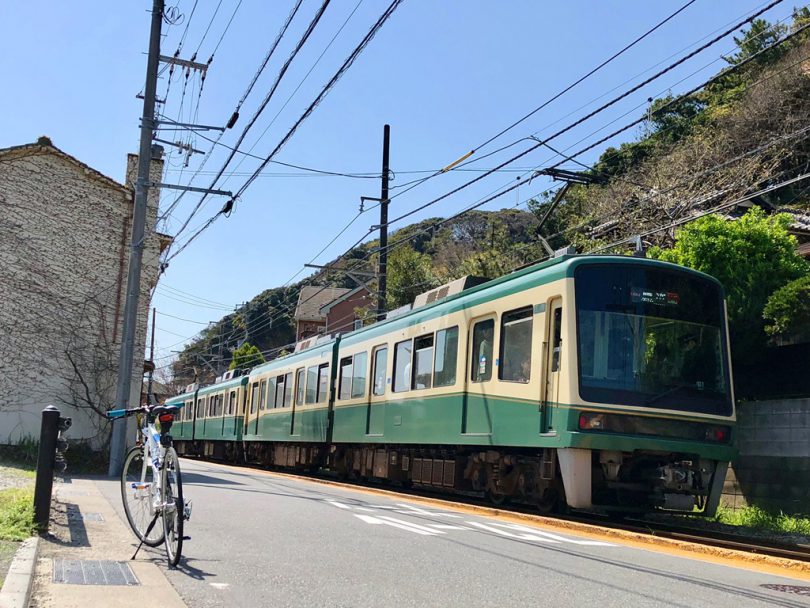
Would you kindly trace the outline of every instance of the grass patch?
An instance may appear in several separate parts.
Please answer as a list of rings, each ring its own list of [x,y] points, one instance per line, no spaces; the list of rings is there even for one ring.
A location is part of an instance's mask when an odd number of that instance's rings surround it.
[[[755,505],[736,510],[720,505],[714,520],[724,524],[751,528],[756,530],[787,534],[795,534],[810,536],[810,517],[805,517],[786,514],[780,511],[771,511]]]
[[[11,488],[0,491],[0,540],[21,541],[33,535],[35,531],[33,501],[33,488]]]

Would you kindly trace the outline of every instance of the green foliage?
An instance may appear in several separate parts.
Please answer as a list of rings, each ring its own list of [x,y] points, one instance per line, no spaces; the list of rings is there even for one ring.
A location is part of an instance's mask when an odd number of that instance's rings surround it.
[[[387,291],[386,296],[388,309],[390,310],[412,302],[415,296],[426,291],[439,284],[438,280],[434,273],[430,257],[426,254],[420,253],[408,246],[404,246],[392,250],[387,262]]]
[[[787,31],[787,26],[780,24],[772,24],[763,19],[755,19],[747,30],[743,30],[743,36],[733,38],[739,49],[735,54],[725,60],[730,64],[736,65],[771,46],[781,38]],[[782,56],[786,50],[781,46],[763,53],[759,62],[764,63],[772,63]]]
[[[774,337],[786,337],[800,333],[810,328],[810,273],[776,290],[768,299],[763,312],[763,317],[770,322],[765,328],[767,334]]]
[[[229,369],[236,369],[247,370],[265,362],[265,358],[257,347],[247,342],[245,342],[233,352],[232,360]]]
[[[34,522],[33,497],[33,487],[26,488],[15,488],[0,490],[0,540],[6,540],[21,541],[33,535],[35,529]]]
[[[771,511],[755,505],[748,506],[742,509],[734,510],[721,505],[714,519],[718,522],[725,524],[750,528],[760,531],[794,534],[799,534],[810,537],[810,518],[786,514],[781,511]]]
[[[712,215],[698,219],[678,231],[674,248],[667,250],[652,248],[650,256],[699,270],[713,276],[721,282],[726,290],[732,349],[736,359],[749,362],[765,344],[764,324],[762,314],[769,296],[777,289],[808,272],[808,265],[796,252],[796,239],[786,231],[791,219],[785,214],[768,216],[758,207],[753,207],[739,220],[731,221]]]

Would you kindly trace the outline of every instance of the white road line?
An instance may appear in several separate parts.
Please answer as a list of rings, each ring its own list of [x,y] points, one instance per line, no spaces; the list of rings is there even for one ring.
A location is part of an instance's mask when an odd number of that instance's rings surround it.
[[[432,528],[443,530],[468,530],[471,529],[463,526],[459,526],[446,524],[425,524]]]
[[[326,501],[336,507],[347,510],[351,510],[351,507],[348,506],[336,501],[327,499]]]
[[[506,537],[524,540],[532,540],[554,544],[559,544],[559,541],[532,534],[516,534],[503,529],[487,525],[480,522],[468,521],[467,523],[471,525]]]
[[[434,536],[443,532],[431,530],[427,528],[417,527],[414,525],[409,525],[405,522],[392,518],[385,518],[391,521],[387,521],[381,518],[359,514],[354,514],[354,516],[369,524],[378,525],[383,524],[387,525],[421,535],[428,536]]]
[[[530,534],[534,534],[543,536],[553,540],[586,546],[605,546],[612,547],[617,545],[607,542],[584,540],[579,540],[574,538],[561,536],[553,533],[539,530],[516,524],[503,524],[493,522],[495,525],[509,528],[510,529],[523,532]]]
[[[215,583],[211,582],[213,583],[209,583],[209,585],[217,589],[224,589],[228,587],[230,585],[227,583]]]
[[[377,511],[376,510],[375,508],[357,506],[353,508],[358,511],[373,512]]]
[[[379,516],[379,518],[383,520],[387,523],[390,522],[394,524],[405,525],[424,532],[431,534],[444,534],[443,532],[429,528],[429,527],[388,516]]]
[[[416,514],[430,516],[441,516],[454,518],[461,517],[455,514],[446,512],[438,511],[428,511],[408,504],[402,503],[398,503],[398,506],[408,510],[409,511],[397,511],[405,514]]]

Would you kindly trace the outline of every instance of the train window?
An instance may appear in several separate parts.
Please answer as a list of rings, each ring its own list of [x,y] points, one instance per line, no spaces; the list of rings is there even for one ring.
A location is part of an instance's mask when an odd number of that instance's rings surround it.
[[[353,361],[352,357],[346,357],[340,360],[339,376],[340,380],[339,393],[339,399],[349,399],[351,395],[351,389],[353,369]]]
[[[317,385],[317,367],[307,368],[306,391],[306,404],[316,403]]]
[[[305,388],[305,372],[304,368],[300,368],[296,373],[297,377],[296,380],[296,404],[300,405],[304,404]]]
[[[216,410],[215,415],[220,417],[223,413],[223,407],[224,395],[221,394],[217,396],[216,401]]]
[[[533,309],[531,305],[520,309],[507,312],[502,315],[501,322],[500,359],[498,374],[500,380],[515,382],[528,383],[531,375],[531,354],[533,319]]]
[[[280,407],[287,407],[292,404],[293,386],[293,373],[291,372],[285,375],[284,384],[284,391],[283,402]]]
[[[233,414],[235,411],[236,397],[236,393],[234,390],[230,395],[228,410],[228,414]]]
[[[276,387],[275,394],[273,398],[273,407],[278,408],[283,407],[284,403],[283,403],[285,388],[285,375],[279,375],[276,380]]]
[[[432,381],[432,371],[434,347],[434,336],[432,334],[424,336],[417,337],[414,342],[412,389],[426,389],[431,387]]]
[[[456,380],[457,356],[458,352],[458,327],[454,327],[446,330],[441,330],[436,333],[435,360],[433,382],[434,387],[445,386],[450,386],[455,384]]]
[[[379,347],[374,353],[374,377],[373,394],[377,396],[383,395],[385,392],[387,367],[387,347]]]
[[[259,398],[258,409],[263,411],[265,408],[265,403],[267,391],[267,382],[263,379],[260,384]]]
[[[553,327],[552,354],[552,361],[551,372],[557,372],[560,368],[560,353],[562,340],[561,337],[562,313],[562,308],[558,308],[554,309]]]
[[[329,363],[318,366],[318,381],[316,402],[321,403],[327,400],[328,396],[329,378]]]
[[[204,402],[202,397],[201,397],[197,399],[196,406],[196,417],[199,418],[205,418],[204,413],[205,415],[204,408]]]
[[[473,331],[473,335],[471,369],[471,381],[476,382],[490,381],[492,372],[493,343],[494,339],[494,319],[488,319],[475,324]]]
[[[250,414],[256,413],[256,408],[258,401],[259,384],[255,382],[252,386],[250,405]]]
[[[412,345],[411,339],[395,344],[394,364],[393,392],[401,392],[409,390],[410,386]]]
[[[214,415],[215,399],[216,399],[215,395],[207,398],[208,399],[207,412],[206,416],[209,417],[213,417]]]
[[[366,392],[367,358],[367,353],[365,352],[355,354],[353,364],[353,372],[351,394],[351,398],[357,398],[365,396]]]

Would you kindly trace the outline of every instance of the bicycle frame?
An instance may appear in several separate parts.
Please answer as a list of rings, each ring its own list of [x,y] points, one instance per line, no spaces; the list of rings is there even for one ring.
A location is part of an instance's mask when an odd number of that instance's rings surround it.
[[[141,444],[144,451],[143,464],[140,479],[140,485],[144,485],[147,473],[147,467],[151,467],[153,471],[152,479],[156,481],[150,485],[152,503],[151,508],[152,515],[158,513],[164,506],[160,503],[162,478],[161,474],[166,447],[162,445],[160,440],[161,434],[156,428],[154,422],[149,422],[149,417],[138,414],[144,418],[139,430],[140,435],[136,444]],[[137,492],[146,488],[136,486],[137,482],[132,482],[132,489]]]

